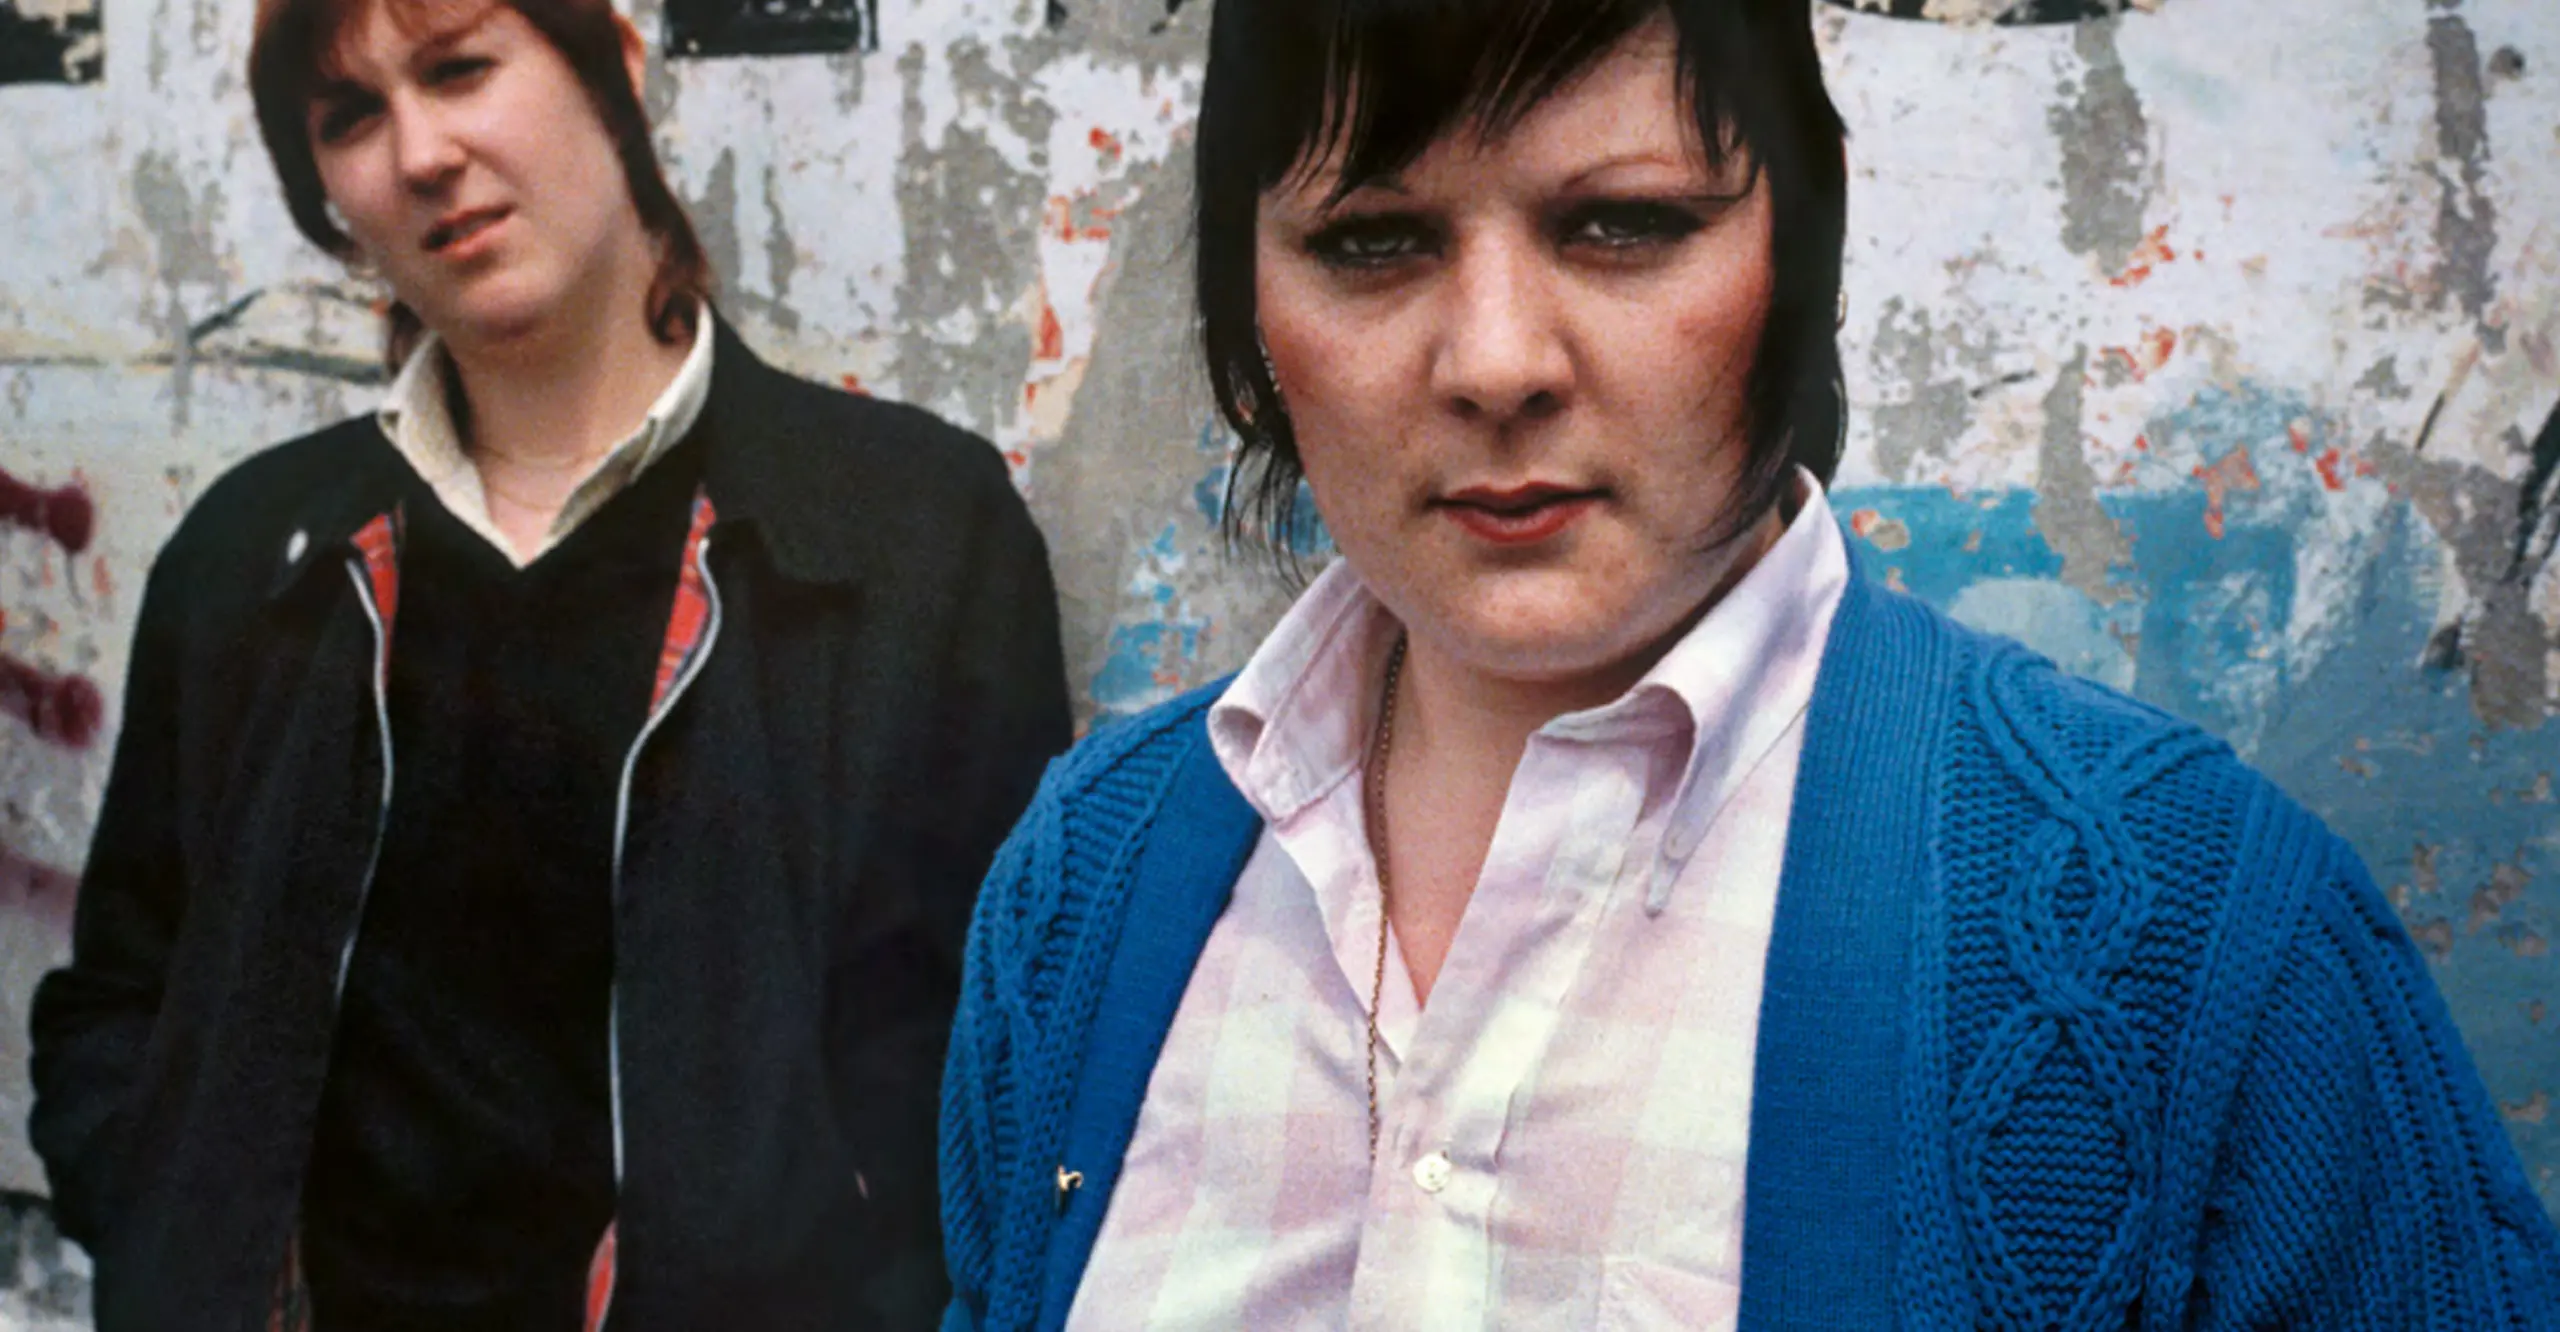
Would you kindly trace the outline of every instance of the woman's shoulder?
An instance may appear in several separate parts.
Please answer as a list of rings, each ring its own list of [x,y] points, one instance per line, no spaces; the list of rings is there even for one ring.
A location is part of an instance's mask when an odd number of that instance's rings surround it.
[[[156,567],[202,568],[214,573],[260,579],[273,575],[320,539],[348,534],[322,531],[334,523],[352,528],[371,515],[359,511],[387,496],[398,460],[370,413],[344,419],[258,450],[227,468],[191,503],[159,555]]]
[[[983,436],[921,406],[823,383],[766,362],[742,341],[724,341],[719,350],[729,361],[714,362],[715,382],[724,372],[735,375],[750,391],[726,396],[736,408],[765,418],[771,437],[789,450],[777,462],[814,473],[854,473],[871,484],[897,486],[903,493],[916,489],[1011,487],[1003,453]]]
[[[1952,667],[1936,676],[1950,696],[1940,701],[1949,720],[1930,779],[1946,783],[1944,797],[1952,807],[2001,807],[2091,830],[2108,830],[2148,844],[2140,862],[2170,870],[2161,860],[2205,851],[2248,858],[2275,842],[2334,840],[2323,824],[2216,734],[2131,692],[2066,670],[2035,650],[2008,637],[1970,627],[1912,597],[1874,588],[1876,618],[1890,622],[1883,636],[1911,652],[1942,654]]]
[[[1207,744],[1204,716],[1230,682],[1220,678],[1136,714],[1099,722],[1053,763],[1049,780],[1044,783],[1041,799],[1074,814],[1103,818],[1138,816],[1141,806],[1150,807],[1170,787],[1181,764],[1195,747]]]

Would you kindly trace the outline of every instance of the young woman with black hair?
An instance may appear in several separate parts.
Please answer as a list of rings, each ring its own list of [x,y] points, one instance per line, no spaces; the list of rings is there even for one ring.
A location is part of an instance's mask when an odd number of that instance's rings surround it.
[[[1232,515],[1283,532],[1302,477],[1340,551],[1237,676],[1090,737],[1053,770],[982,894],[945,1086],[943,1190],[955,1296],[945,1328],[2560,1328],[2560,1248],[2414,949],[2346,846],[2205,734],[1951,622],[1858,569],[1825,498],[1843,414],[1835,338],[1845,202],[1842,127],[1824,91],[1806,0],[1220,0],[1198,134],[1197,287],[1211,384],[1244,446]]]

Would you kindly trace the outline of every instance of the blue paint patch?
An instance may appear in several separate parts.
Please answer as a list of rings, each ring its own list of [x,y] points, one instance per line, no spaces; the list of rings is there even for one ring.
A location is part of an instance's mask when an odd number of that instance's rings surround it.
[[[1236,436],[1214,417],[1204,423],[1198,435],[1198,447],[1212,462],[1193,489],[1194,506],[1213,529],[1221,524],[1226,513]],[[1317,511],[1311,491],[1302,478],[1298,485],[1295,503],[1284,541],[1290,555],[1304,564],[1330,559],[1335,549]]]
[[[1194,503],[1205,520],[1214,528],[1222,522],[1226,508],[1226,493],[1230,475],[1235,437],[1218,418],[1213,417],[1203,423],[1198,436],[1198,449],[1211,460],[1211,466],[1194,488]]]
[[[1908,546],[1896,551],[1875,550],[1873,559],[1887,571],[1899,570],[1903,588],[1934,605],[1947,606],[1964,587],[1982,578],[2058,577],[2064,560],[2045,541],[2033,525],[2034,491],[2018,490],[1959,495],[1940,487],[1870,487],[1836,491],[1829,497],[1832,508],[1856,525],[1862,511],[1872,510],[1878,523],[1897,522],[1908,532]]]
[[[1137,549],[1137,567],[1126,590],[1150,618],[1112,627],[1103,662],[1090,688],[1099,723],[1144,710],[1177,694],[1190,676],[1209,626],[1207,620],[1191,613],[1175,582],[1187,559],[1181,523],[1169,523]]]
[[[1109,653],[1093,684],[1093,696],[1099,707],[1097,721],[1132,715],[1179,692],[1178,676],[1168,683],[1168,667],[1196,649],[1197,632],[1163,622],[1116,626],[1111,633]]]

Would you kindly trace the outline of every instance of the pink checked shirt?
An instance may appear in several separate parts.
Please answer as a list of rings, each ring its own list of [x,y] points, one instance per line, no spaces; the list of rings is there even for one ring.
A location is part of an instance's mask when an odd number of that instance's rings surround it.
[[[1607,706],[1555,719],[1532,738],[1512,782],[1484,869],[1425,1012],[1393,947],[1381,1007],[1381,1144],[1369,1161],[1364,1016],[1375,962],[1380,894],[1362,823],[1362,763],[1391,625],[1348,564],[1332,566],[1293,607],[1209,715],[1214,752],[1267,826],[1199,960],[1155,1068],[1127,1157],[1069,1319],[1070,1329],[1732,1328],[1736,1315],[1757,1010],[1808,700],[1848,569],[1842,539],[1817,484],[1799,478],[1800,509],[1775,548],[1632,691]]]

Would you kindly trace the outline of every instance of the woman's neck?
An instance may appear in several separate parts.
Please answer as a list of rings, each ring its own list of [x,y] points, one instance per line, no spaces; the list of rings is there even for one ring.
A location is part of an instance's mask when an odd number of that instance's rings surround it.
[[[533,330],[494,344],[448,339],[445,345],[456,375],[463,443],[482,479],[491,519],[522,556],[542,546],[557,516],[597,461],[638,429],[691,350],[688,342],[665,343],[631,310],[622,317]]]
[[[1393,744],[1372,779],[1384,781],[1385,844],[1373,847],[1391,884],[1386,906],[1418,998],[1427,1001],[1479,878],[1529,738],[1557,717],[1606,704],[1632,688],[1764,555],[1785,525],[1774,510],[1719,556],[1730,563],[1700,606],[1646,648],[1599,669],[1553,679],[1522,679],[1482,669],[1418,636],[1410,637],[1392,714]]]
[[[450,339],[445,344],[469,410],[465,447],[476,463],[524,473],[581,469],[633,432],[689,354],[689,344],[663,344],[639,318],[590,321],[587,327],[548,328],[496,343],[477,344]]]

